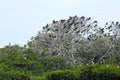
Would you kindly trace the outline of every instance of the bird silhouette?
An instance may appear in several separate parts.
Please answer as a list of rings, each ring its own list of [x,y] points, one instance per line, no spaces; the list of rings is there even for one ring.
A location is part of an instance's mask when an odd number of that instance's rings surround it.
[[[101,29],[100,29],[103,34],[104,32],[104,28],[103,28]]]
[[[89,27],[90,27],[90,25],[86,26]]]
[[[83,24],[83,22],[80,22],[80,24]]]
[[[112,23],[113,24],[114,24],[113,20]]]
[[[80,30],[76,32],[77,33],[81,32],[80,31]]]
[[[120,22],[116,22],[116,25],[120,24],[118,23]]]
[[[97,23],[97,21],[92,22],[95,23]]]
[[[86,17],[83,16],[79,19],[84,19]]]
[[[55,19],[54,21],[53,19],[53,24],[56,23]]]
[[[63,29],[67,27],[66,24],[64,24]]]
[[[45,29],[45,27],[42,28]]]
[[[98,26],[97,23],[94,27]]]
[[[105,24],[108,25],[108,23]]]
[[[113,26],[111,25],[107,28],[109,29]]]
[[[76,22],[76,23],[73,24],[75,25],[80,24],[78,23],[80,22]]]
[[[49,25],[47,23],[46,27],[47,29]]]
[[[90,37],[88,37],[87,38],[90,42]]]
[[[75,26],[74,31],[77,30],[77,26],[76,28]]]
[[[90,17],[85,20],[90,20],[92,18]]]
[[[67,20],[61,20],[61,23],[65,22]]]
[[[46,30],[49,31],[51,29],[49,28]]]

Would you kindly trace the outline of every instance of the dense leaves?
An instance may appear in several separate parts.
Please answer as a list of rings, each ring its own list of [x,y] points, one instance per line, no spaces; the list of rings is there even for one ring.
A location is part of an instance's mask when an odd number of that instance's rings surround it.
[[[0,79],[5,80],[5,79],[8,80],[29,80],[31,75],[32,78],[32,76],[36,76],[41,75],[46,72],[50,71],[59,70],[63,70],[71,68],[71,66],[69,62],[62,58],[56,57],[40,57],[36,54],[34,50],[30,48],[22,48],[19,46],[14,45],[12,46],[8,46],[1,49],[2,52],[5,52],[0,54]],[[9,52],[7,51],[8,49],[9,51]],[[18,49],[20,48],[21,50]]]
[[[117,65],[90,65],[88,66],[83,66],[79,67],[81,66],[77,67],[79,66],[72,68],[74,69],[68,70],[61,70],[63,71],[59,70],[48,73],[44,75],[46,78],[46,80],[119,80],[120,78],[120,67],[119,69]]]

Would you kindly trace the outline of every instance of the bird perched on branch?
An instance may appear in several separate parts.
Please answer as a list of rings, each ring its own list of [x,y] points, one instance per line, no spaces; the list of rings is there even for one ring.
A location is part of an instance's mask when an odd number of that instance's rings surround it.
[[[92,22],[95,23],[97,23],[97,21]]]
[[[90,17],[85,20],[90,20],[92,18]]]

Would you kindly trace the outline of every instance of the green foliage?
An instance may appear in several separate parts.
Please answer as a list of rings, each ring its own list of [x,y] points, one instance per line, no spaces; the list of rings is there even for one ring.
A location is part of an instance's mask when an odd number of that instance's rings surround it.
[[[76,80],[76,78],[73,72],[69,70],[65,70],[61,71],[62,70],[58,70],[56,71],[47,73],[46,76],[46,80]]]
[[[0,71],[0,80],[30,80],[29,76],[24,73],[23,73],[16,71],[6,72]]]
[[[40,59],[40,63],[41,65],[42,63],[44,72],[56,70],[59,70],[57,69],[62,70],[71,68],[71,66],[67,61],[66,59],[54,57],[48,57],[46,58],[42,58]]]
[[[105,65],[96,65],[82,66],[74,66],[72,69],[68,70],[59,70],[50,72],[45,74],[44,76],[46,79],[47,80],[120,80],[120,68],[116,65],[109,65],[103,64]]]
[[[93,75],[99,79],[97,80],[108,80],[106,79],[111,80],[119,80],[120,78],[120,70],[119,66],[113,65],[98,65],[94,68],[93,68],[92,72],[93,70]]]
[[[66,60],[66,59],[55,57],[41,57],[36,53],[35,52],[32,48],[25,48],[21,49],[21,51],[16,50],[12,49],[17,46],[8,46],[10,47],[6,47],[1,49],[3,53],[0,54],[0,67],[1,77],[0,79],[4,80],[6,79],[8,80],[12,78],[16,80],[20,80],[22,79],[27,80],[31,79],[35,80],[44,79],[38,76],[41,75],[46,72],[51,71],[58,70],[62,70],[70,68],[70,63],[69,65],[67,61]],[[9,52],[7,51],[5,50],[9,50]]]
[[[3,47],[5,48],[0,48],[0,80],[120,80],[120,69],[118,65],[120,64],[120,26],[119,22],[113,23],[115,22],[109,23],[111,24],[106,23],[105,28],[101,28],[97,25],[97,21],[92,22],[90,16],[89,18],[85,18],[84,16],[80,17],[74,16],[75,17],[71,17],[67,20],[53,21],[53,24],[47,25],[43,27],[43,31],[39,32],[37,36],[36,37],[32,37],[28,44],[23,47],[22,47],[18,45],[14,45],[8,44],[10,45]],[[96,64],[94,65],[89,65],[91,64]],[[81,66],[76,66],[78,65],[83,65]],[[103,64],[98,64],[98,63],[102,63]],[[112,65],[107,65],[107,64],[111,64]]]

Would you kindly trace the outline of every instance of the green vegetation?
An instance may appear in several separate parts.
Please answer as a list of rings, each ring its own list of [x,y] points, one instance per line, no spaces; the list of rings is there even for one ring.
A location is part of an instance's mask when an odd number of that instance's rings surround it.
[[[116,68],[118,67],[115,65],[91,65],[87,66],[78,66],[73,69],[69,70],[59,70],[51,72],[48,73],[44,75],[46,78],[46,80],[119,80],[120,78],[120,68]]]
[[[53,23],[45,26],[44,28],[43,26],[43,31],[39,32],[37,36],[31,38],[31,39],[24,47],[17,45],[8,45],[2,48],[0,48],[0,80],[120,80],[120,30],[120,26],[119,22],[116,22],[106,23],[106,26],[104,28],[98,27],[97,22],[97,21],[90,22],[90,16],[89,18],[85,18],[84,16],[80,17],[74,16],[75,17],[71,17],[67,20],[53,21]]]

